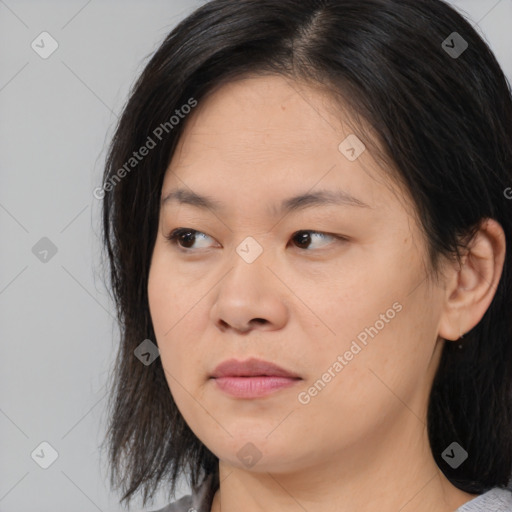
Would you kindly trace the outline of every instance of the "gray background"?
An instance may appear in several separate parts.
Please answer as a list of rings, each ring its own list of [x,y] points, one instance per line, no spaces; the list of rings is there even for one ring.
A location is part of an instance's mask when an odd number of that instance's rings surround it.
[[[91,193],[99,185],[107,144],[130,87],[147,60],[174,25],[203,2],[198,0],[110,1],[0,1],[0,177],[0,231],[2,235],[0,275],[1,374],[0,387],[0,512],[122,511],[117,496],[109,491],[106,466],[97,447],[104,437],[107,377],[115,354],[118,335],[113,312],[99,269],[100,203]],[[512,82],[512,0],[460,0],[451,2],[468,16],[494,51],[508,77]],[[30,45],[42,31],[48,31],[60,46],[51,56],[43,60]],[[39,444],[47,441],[59,455],[49,468],[43,469],[34,461],[50,461],[50,450]],[[160,492],[151,508],[155,509],[167,503]],[[56,254],[40,252],[48,249],[44,236],[57,248]],[[133,510],[141,510],[140,502],[134,502]],[[180,495],[190,491],[182,485]]]

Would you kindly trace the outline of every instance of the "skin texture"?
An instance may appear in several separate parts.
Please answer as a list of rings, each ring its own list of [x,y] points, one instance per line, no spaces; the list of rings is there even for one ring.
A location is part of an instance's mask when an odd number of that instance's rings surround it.
[[[243,502],[243,512],[270,511],[452,511],[475,496],[456,489],[437,468],[429,446],[426,427],[427,399],[443,345],[476,325],[490,304],[503,267],[505,239],[501,226],[492,220],[483,225],[462,267],[444,260],[443,280],[435,282],[428,273],[426,245],[403,192],[393,185],[366,149],[354,162],[346,158],[337,147],[352,132],[329,98],[318,90],[274,75],[230,82],[203,99],[190,117],[163,182],[162,197],[178,186],[215,199],[224,206],[217,212],[168,201],[161,207],[159,231],[152,258],[148,288],[150,310],[166,378],[178,408],[194,433],[220,460],[220,484],[211,511],[235,512]],[[209,375],[220,362],[233,357],[242,360],[255,357],[271,361],[301,376],[301,382],[262,398],[250,399],[234,398],[220,391]],[[317,206],[283,215],[276,210],[283,199],[322,189],[346,191],[368,206],[337,205]],[[378,330],[338,372],[332,369],[362,331],[376,325]],[[235,250],[250,235],[264,251],[249,264]],[[192,228],[202,234],[182,241],[182,251],[164,237],[176,228]],[[331,367],[331,379],[307,404],[299,402],[299,393],[308,391]],[[244,447],[259,460],[252,467],[236,454]],[[314,230],[309,240],[295,234],[301,230]],[[327,235],[345,236],[346,242]]]

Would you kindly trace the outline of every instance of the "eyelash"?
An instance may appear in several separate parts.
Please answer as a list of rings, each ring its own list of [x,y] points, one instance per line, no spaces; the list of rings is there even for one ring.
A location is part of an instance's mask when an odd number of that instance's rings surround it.
[[[195,251],[194,249],[181,247],[178,242],[179,242],[179,237],[183,234],[189,233],[196,234],[204,234],[207,236],[209,236],[204,233],[190,228],[177,228],[172,231],[164,237],[170,242],[170,244],[175,247],[182,252],[191,252]],[[292,238],[300,233],[309,233],[325,235],[339,241],[343,242],[347,242],[348,238],[339,235],[335,235],[318,231],[312,230],[299,230],[293,234]],[[303,250],[305,251],[312,252],[308,248]]]

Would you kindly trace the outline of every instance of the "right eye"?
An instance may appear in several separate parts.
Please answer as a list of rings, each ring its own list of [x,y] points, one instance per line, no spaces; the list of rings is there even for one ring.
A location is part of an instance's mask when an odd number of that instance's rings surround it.
[[[170,232],[166,237],[172,245],[183,251],[190,251],[191,249],[190,245],[193,245],[196,240],[196,236],[202,239],[207,238],[211,238],[206,234],[190,228],[177,228]],[[185,247],[182,245],[185,244]]]

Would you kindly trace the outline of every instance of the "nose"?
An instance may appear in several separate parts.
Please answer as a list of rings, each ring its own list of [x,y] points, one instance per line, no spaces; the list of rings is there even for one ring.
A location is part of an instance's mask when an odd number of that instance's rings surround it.
[[[276,269],[270,269],[262,256],[250,264],[237,256],[234,261],[234,266],[228,272],[215,289],[215,298],[211,310],[211,319],[222,332],[232,330],[244,334],[254,329],[265,331],[279,329],[285,325],[289,317],[288,303],[286,296],[289,291],[276,276]]]

